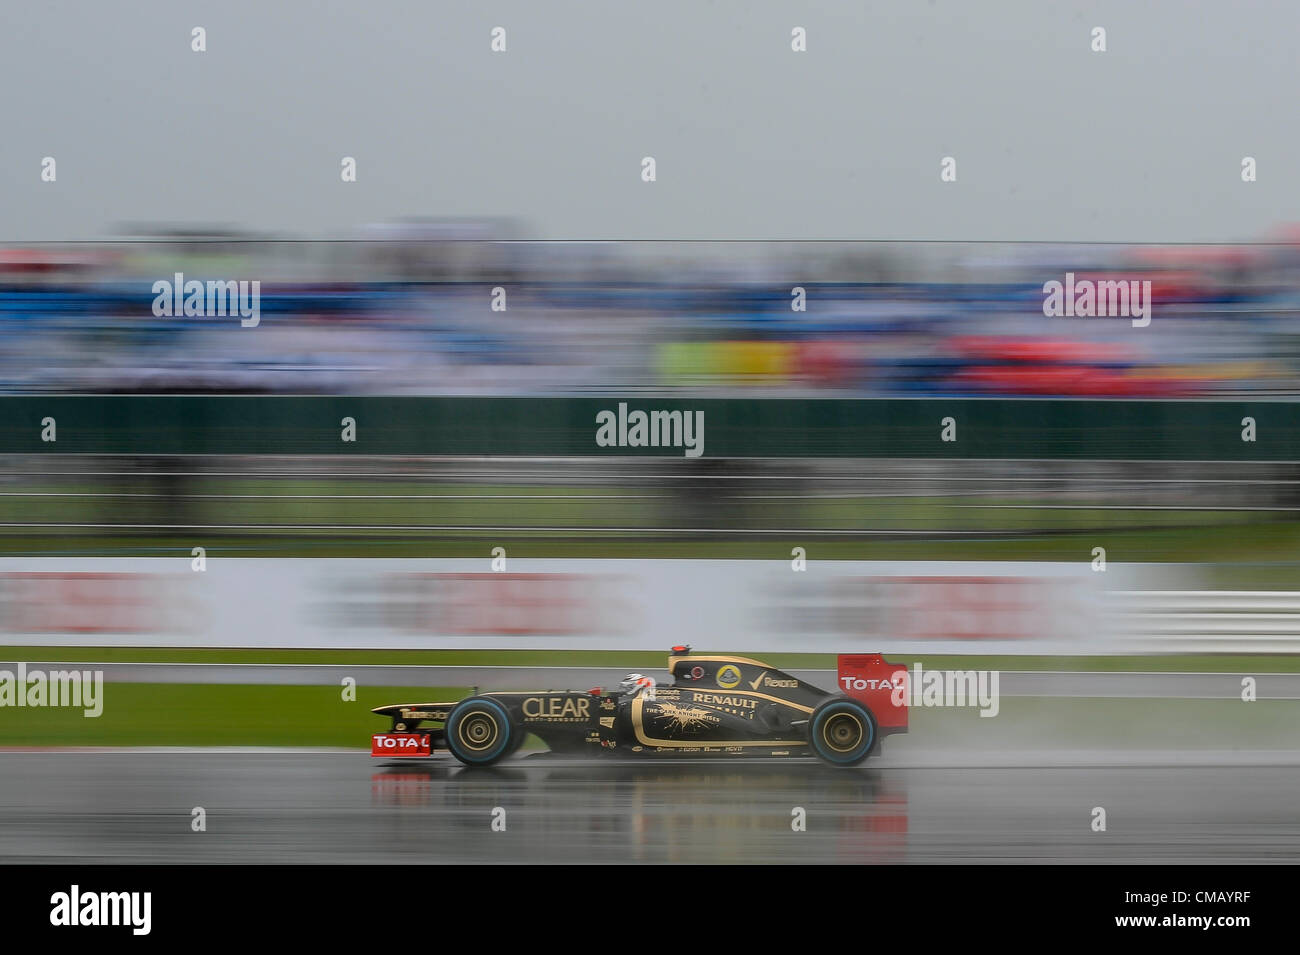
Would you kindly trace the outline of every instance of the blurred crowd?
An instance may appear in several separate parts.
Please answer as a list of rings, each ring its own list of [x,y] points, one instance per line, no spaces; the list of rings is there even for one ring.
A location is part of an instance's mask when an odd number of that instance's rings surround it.
[[[376,224],[343,241],[297,241],[220,229],[196,230],[138,227],[113,240],[0,248],[0,392],[65,392],[568,395],[589,392],[810,396],[1079,396],[1158,397],[1300,394],[1300,230],[1284,230],[1259,243],[1232,247],[840,242],[782,243],[528,242],[513,221],[443,220]],[[1151,280],[1152,323],[1137,329],[1125,318],[1050,318],[1043,315],[1044,284],[1069,272],[1093,279]],[[179,274],[201,281],[258,280],[261,284],[261,322],[253,329],[227,317],[155,316],[153,283]]]

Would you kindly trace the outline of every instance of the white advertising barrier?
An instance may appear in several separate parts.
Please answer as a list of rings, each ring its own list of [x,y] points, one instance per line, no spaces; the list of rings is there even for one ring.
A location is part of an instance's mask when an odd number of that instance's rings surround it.
[[[1186,652],[1300,653],[1300,592],[1252,591],[1172,591],[1151,589],[1108,594],[1109,619],[1106,626],[1119,642]]]
[[[1300,643],[1300,599],[1293,595],[1255,595],[1259,608],[1246,597],[1193,591],[1198,568],[1161,565],[1158,578],[1141,565],[1111,565],[1105,573],[1093,573],[1089,563],[812,561],[796,572],[789,561],[689,560],[509,560],[505,571],[493,572],[491,559],[212,559],[200,572],[182,558],[0,559],[0,644],[35,646],[142,646],[304,648],[419,648],[664,649],[677,643],[735,652],[884,650],[888,652],[1086,654],[1187,650],[1280,649]],[[1168,589],[1185,578],[1187,590]]]

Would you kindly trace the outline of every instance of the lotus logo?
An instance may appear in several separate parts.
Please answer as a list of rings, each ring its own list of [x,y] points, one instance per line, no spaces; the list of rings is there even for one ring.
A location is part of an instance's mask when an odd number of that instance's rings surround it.
[[[716,678],[718,686],[724,689],[731,689],[737,687],[741,681],[741,673],[738,667],[729,664],[723,666],[718,670]]]

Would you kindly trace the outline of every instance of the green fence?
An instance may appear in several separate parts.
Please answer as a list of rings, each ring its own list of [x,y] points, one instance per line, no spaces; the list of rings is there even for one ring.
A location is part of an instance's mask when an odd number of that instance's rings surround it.
[[[923,399],[708,399],[613,397],[482,398],[468,397],[81,396],[15,396],[0,398],[0,452],[144,455],[204,454],[601,456],[951,458],[1267,461],[1300,460],[1300,401]],[[345,419],[355,423],[351,441]]]

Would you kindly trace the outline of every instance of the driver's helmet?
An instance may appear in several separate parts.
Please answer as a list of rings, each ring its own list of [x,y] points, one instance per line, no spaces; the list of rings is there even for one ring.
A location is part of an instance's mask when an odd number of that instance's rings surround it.
[[[653,701],[656,682],[652,677],[645,676],[639,673],[629,673],[618,685],[632,698],[642,697]]]

